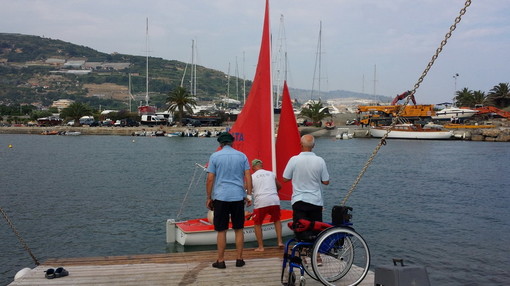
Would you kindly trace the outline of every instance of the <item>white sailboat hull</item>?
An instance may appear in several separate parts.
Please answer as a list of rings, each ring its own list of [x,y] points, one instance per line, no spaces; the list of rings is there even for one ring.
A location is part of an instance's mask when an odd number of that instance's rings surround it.
[[[407,131],[393,130],[389,133],[387,138],[404,139],[429,139],[433,140],[444,139],[449,139],[452,137],[452,133],[449,131]],[[388,130],[384,128],[371,128],[370,133],[372,137],[381,138]]]
[[[213,230],[187,232],[182,230],[172,218],[167,221],[167,243],[171,243],[176,242],[182,245],[190,246],[193,245],[215,245],[217,242],[217,232]],[[276,235],[274,223],[264,223],[262,225],[263,239],[275,239]],[[252,242],[256,241],[255,231],[253,225],[249,225],[244,227],[244,242]],[[282,236],[284,237],[294,234],[287,226],[288,222],[292,221],[292,217],[281,221],[282,225]],[[227,229],[227,244],[231,244],[235,243],[235,233],[233,229]]]

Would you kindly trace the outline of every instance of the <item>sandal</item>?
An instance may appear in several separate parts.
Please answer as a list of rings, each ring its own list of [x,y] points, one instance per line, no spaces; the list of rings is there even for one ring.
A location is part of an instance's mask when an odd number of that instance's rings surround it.
[[[57,278],[58,278],[66,276],[70,275],[69,274],[69,272],[62,267],[58,267],[55,271],[54,274],[56,279]]]
[[[45,272],[45,276],[47,279],[51,279],[56,278],[55,271],[53,268],[50,268],[45,271],[43,272]]]

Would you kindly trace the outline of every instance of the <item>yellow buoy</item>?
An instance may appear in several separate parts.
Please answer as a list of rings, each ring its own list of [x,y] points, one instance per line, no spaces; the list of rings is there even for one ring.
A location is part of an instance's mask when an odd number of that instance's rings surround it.
[[[13,148],[12,144],[10,144],[9,143],[8,148]]]

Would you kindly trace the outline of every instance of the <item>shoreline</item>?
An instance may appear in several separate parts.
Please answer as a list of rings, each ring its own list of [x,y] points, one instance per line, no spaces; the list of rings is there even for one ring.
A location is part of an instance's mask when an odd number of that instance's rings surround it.
[[[225,131],[229,126],[187,127],[148,126],[130,127],[95,127],[83,126],[79,127],[65,126],[39,127],[9,126],[11,127],[0,127],[0,134],[18,134],[43,135],[43,132],[54,131],[62,133],[74,131],[78,131],[83,135],[103,135],[126,136],[138,136],[134,134],[145,132],[155,132],[157,131],[166,133],[183,132],[194,130],[200,132],[207,131]],[[452,129],[454,136],[451,140],[475,141],[496,142],[510,142],[510,127],[502,126],[493,128],[456,128]],[[348,126],[337,126],[331,129],[327,129],[322,127],[299,127],[299,131],[301,135],[310,134],[318,138],[325,137],[340,139],[337,134],[346,133],[351,134],[353,138],[371,138],[368,129],[358,126],[350,125]]]

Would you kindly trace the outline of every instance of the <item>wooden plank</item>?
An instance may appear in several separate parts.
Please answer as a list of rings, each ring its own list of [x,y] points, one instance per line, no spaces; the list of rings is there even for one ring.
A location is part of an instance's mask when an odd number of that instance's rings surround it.
[[[256,252],[251,249],[245,249],[244,256],[246,264],[243,268],[235,267],[235,250],[226,250],[226,269],[217,269],[210,266],[216,258],[216,251],[206,251],[164,254],[105,257],[71,258],[50,259],[32,270],[20,279],[13,282],[10,286],[31,285],[180,285],[281,285],[280,281],[282,266],[282,249],[276,247],[266,248],[266,252]],[[63,266],[69,271],[70,276],[54,279],[45,279],[43,270]],[[373,273],[369,273],[369,275],[361,285],[373,285]],[[309,277],[305,280],[307,285],[323,285]]]

